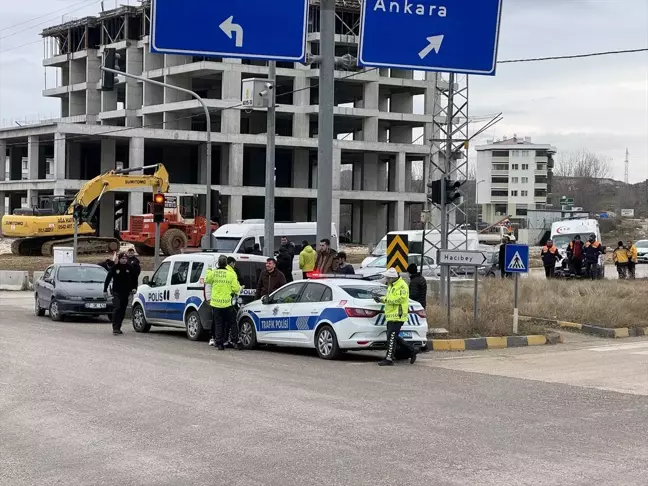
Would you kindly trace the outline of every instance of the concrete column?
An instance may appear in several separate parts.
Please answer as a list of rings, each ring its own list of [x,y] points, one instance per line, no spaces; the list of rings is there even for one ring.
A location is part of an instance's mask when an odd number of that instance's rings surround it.
[[[294,149],[293,164],[292,187],[297,188],[309,188],[309,175],[310,155],[308,150],[302,149]]]
[[[27,176],[29,180],[38,180],[39,154],[40,156],[39,145],[39,136],[28,136],[28,174]]]
[[[239,102],[241,95],[241,85],[242,79],[240,71],[231,70],[226,67],[222,75],[222,101]],[[232,133],[239,134],[241,125],[240,116],[240,111],[236,109],[226,110],[221,112],[221,133]],[[241,60],[231,59],[225,59],[224,64],[241,64]]]
[[[362,174],[362,186],[358,189],[372,191],[378,190],[378,155],[374,153],[365,153],[364,156]]]
[[[296,76],[294,79],[294,88],[295,92],[293,96],[293,104],[297,107],[304,108],[310,105],[310,90],[306,88],[310,87],[310,79],[302,76]],[[299,111],[293,115],[293,137],[304,138],[308,138],[309,134],[309,114],[301,113]]]
[[[132,127],[141,126],[141,118],[134,115],[134,111],[142,108],[143,102],[143,84],[131,78],[126,78],[125,107],[127,111],[126,120],[126,127]],[[135,75],[141,75],[143,71],[143,61],[144,51],[136,47],[130,47],[126,49],[126,72]]]
[[[341,149],[334,146],[333,153],[333,175],[332,188],[335,192],[335,190],[340,190],[341,178]],[[339,219],[339,199],[338,201],[338,221]],[[333,213],[335,216],[335,209]]]
[[[89,115],[98,115],[101,110],[101,92],[98,88],[98,83],[100,83],[101,75],[101,58],[97,49],[90,49],[87,51],[86,74],[87,85],[86,90],[86,113]],[[96,119],[92,116],[88,123],[94,123]]]
[[[395,182],[394,187],[395,192],[402,193],[406,192],[406,173],[407,165],[406,154],[402,152],[397,154],[394,166],[395,170],[394,178]]]
[[[388,191],[388,181],[387,177],[388,173],[388,163],[384,161],[377,157],[377,191]]]
[[[394,221],[395,225],[394,230],[397,231],[404,231],[406,222],[405,219],[405,202],[401,200],[396,202],[395,207]]]
[[[6,214],[6,206],[5,199],[6,195],[4,191],[0,191],[0,220],[2,216]],[[2,236],[2,231],[0,226],[0,236]]]
[[[143,137],[134,137],[129,140],[129,162],[128,167],[131,168],[137,167],[141,167],[145,165],[145,156],[144,158],[145,150],[145,143]]]
[[[115,192],[107,192],[102,197],[100,205],[99,237],[113,237],[115,228]],[[102,173],[115,168],[116,162],[116,139],[101,139],[101,152],[100,169]]]
[[[235,223],[238,221],[243,219],[242,211],[243,201],[243,195],[234,195],[230,196],[229,207],[229,214],[228,223]]]
[[[58,132],[54,134],[54,180],[66,180],[66,135],[63,133],[58,133]]]
[[[133,192],[129,194],[129,200],[128,204],[129,210],[129,216],[138,215],[144,213],[144,194],[141,192]]]
[[[335,225],[339,237],[341,231],[340,224],[340,198],[337,197],[333,197],[332,202],[332,221]]]
[[[39,191],[34,189],[28,189],[27,192],[27,201],[28,207],[38,207],[38,197]]]
[[[228,176],[228,185],[238,187],[243,186],[243,162],[244,144],[230,144],[228,154],[229,165]],[[242,199],[241,201],[241,212],[242,210]]]
[[[0,181],[4,181],[6,177],[7,165],[7,149],[5,140],[0,140]],[[2,196],[2,202],[4,205],[4,196]]]
[[[379,82],[369,82],[364,85],[363,102],[363,107],[366,109],[375,110],[379,109]],[[363,125],[362,140],[369,142],[378,142],[378,132],[379,128],[378,117],[368,117],[363,119]]]

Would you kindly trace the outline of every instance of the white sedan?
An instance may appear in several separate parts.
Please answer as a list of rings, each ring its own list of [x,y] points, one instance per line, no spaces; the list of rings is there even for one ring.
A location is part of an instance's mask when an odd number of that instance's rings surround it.
[[[385,295],[386,285],[355,278],[323,278],[323,279],[295,281],[283,287],[272,294],[242,307],[237,316],[240,332],[240,339],[245,349],[252,349],[261,344],[267,344],[315,348],[322,359],[336,359],[343,351],[386,349],[386,324],[383,304],[377,303],[373,298]],[[422,347],[426,345],[428,328],[425,311],[419,303],[410,300],[408,320],[404,323],[400,335],[413,346]]]

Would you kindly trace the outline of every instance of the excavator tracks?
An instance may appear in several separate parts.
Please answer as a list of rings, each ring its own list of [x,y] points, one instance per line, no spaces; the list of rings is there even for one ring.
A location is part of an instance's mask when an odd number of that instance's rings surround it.
[[[13,255],[24,256],[43,256],[52,257],[55,246],[62,246],[73,247],[74,238],[66,238],[51,240],[46,240],[42,238],[21,238],[12,242],[11,250]],[[120,242],[115,238],[104,238],[89,236],[79,236],[77,254],[83,254],[106,253],[112,251],[117,251],[120,247]]]

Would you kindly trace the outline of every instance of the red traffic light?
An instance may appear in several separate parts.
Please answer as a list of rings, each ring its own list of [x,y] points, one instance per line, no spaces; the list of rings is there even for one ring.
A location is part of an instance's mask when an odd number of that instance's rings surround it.
[[[155,204],[164,204],[165,202],[165,195],[161,193],[159,193],[154,195],[153,200]]]

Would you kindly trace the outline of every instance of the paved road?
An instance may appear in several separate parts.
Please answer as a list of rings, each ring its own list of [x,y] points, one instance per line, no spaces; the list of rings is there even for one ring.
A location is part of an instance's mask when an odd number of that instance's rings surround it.
[[[645,485],[648,468],[646,361],[647,340],[622,341],[637,347],[596,350],[610,342],[578,337],[569,345],[482,353],[428,354],[414,366],[403,364],[390,369],[376,367],[377,356],[352,354],[339,362],[325,362],[304,351],[217,352],[203,343],[191,343],[179,332],[157,330],[145,335],[127,331],[124,336],[112,337],[107,321],[54,323],[30,314],[30,295],[0,293],[0,485],[176,485],[180,484],[295,485]]]

